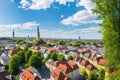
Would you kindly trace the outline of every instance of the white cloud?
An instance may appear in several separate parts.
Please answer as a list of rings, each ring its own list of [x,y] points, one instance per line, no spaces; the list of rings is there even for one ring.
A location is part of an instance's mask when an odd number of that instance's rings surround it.
[[[87,8],[87,11],[91,12],[91,8],[92,10],[95,6],[96,5],[92,3],[91,0],[79,0],[76,5],[77,7],[84,6],[85,8],[86,10]]]
[[[85,8],[85,10],[81,10],[77,12],[71,16],[70,16],[67,18],[62,20],[61,23],[65,25],[67,25],[78,26],[82,24],[93,23],[99,23],[103,21],[101,20],[95,20],[97,19],[96,15],[92,14],[91,8],[92,9],[96,6],[89,0],[79,0],[79,2],[78,0],[76,5],[77,7],[84,6]]]
[[[20,24],[0,24],[0,29],[1,31],[4,30],[17,29],[32,29],[40,25],[40,24],[35,21],[31,22],[28,22]]]
[[[65,5],[68,3],[74,2],[76,0],[21,0],[20,3],[20,4],[19,8],[28,9],[37,10],[44,9],[44,10],[51,7],[52,3],[54,5],[53,3],[55,3],[53,2]],[[52,7],[57,8],[55,6]],[[70,6],[69,4],[68,6]]]
[[[21,8],[28,9],[37,10],[50,8],[51,4],[55,1],[53,0],[21,0],[20,3],[22,5],[18,7]]]
[[[96,16],[90,13],[86,10],[83,10],[78,12],[72,16],[68,17],[67,19],[63,19],[61,22],[62,24],[67,25],[79,26],[81,24],[91,23],[95,22],[96,18]]]
[[[73,2],[76,0],[54,0],[60,4],[66,5],[66,3],[70,2],[68,3]]]

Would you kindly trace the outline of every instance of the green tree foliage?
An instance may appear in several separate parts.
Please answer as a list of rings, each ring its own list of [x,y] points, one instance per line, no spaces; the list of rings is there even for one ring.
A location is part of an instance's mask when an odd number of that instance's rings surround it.
[[[42,61],[43,64],[45,64],[45,63],[49,58],[50,60],[51,54],[47,54],[47,55]]]
[[[39,68],[42,66],[42,60],[39,56],[35,55],[32,55],[29,60],[29,65],[34,67]]]
[[[57,60],[60,61],[65,60],[65,56],[63,54],[59,54],[57,57]]]
[[[98,80],[105,80],[105,70],[104,69],[100,69],[99,71]]]
[[[61,40],[58,44],[62,45],[66,44],[67,41],[65,40]]]
[[[19,75],[16,75],[15,78],[17,80],[19,80]]]
[[[80,46],[81,44],[85,44],[85,42],[81,41],[77,41],[72,45],[75,46]]]
[[[88,80],[97,80],[97,77],[95,71],[91,71],[89,75],[88,76]]]
[[[18,52],[17,54],[19,57],[20,64],[21,63],[25,62],[25,52],[23,51]]]
[[[69,54],[67,58],[69,60],[73,60],[73,56]]]
[[[16,44],[25,44],[27,42],[23,39],[16,39]]]
[[[33,43],[32,42],[28,42],[26,43],[27,47],[32,47]]]
[[[16,75],[19,71],[19,67],[20,63],[19,59],[20,60],[18,55],[17,54],[13,55],[10,59],[9,64],[9,72],[14,75]]]
[[[55,46],[55,45],[51,43],[47,43],[46,45],[47,47],[51,47]]]
[[[36,55],[40,57],[41,57],[42,52],[38,51],[36,51],[32,53],[32,55]]]
[[[20,46],[16,46],[15,49],[17,50],[21,50]]]
[[[28,63],[30,56],[31,58],[32,53],[31,49],[30,51],[29,49],[26,53],[25,51],[25,62]]]
[[[84,70],[86,69],[82,70],[82,73],[83,77],[87,78],[88,76],[87,72]]]
[[[58,53],[55,52],[51,53],[50,59],[53,59],[55,62],[57,59],[57,54]]]
[[[29,50],[27,46],[25,46],[23,50],[26,51],[28,51]]]
[[[5,49],[5,47],[6,46],[2,45],[1,44],[0,49]]]
[[[46,44],[46,42],[42,39],[37,39],[33,42],[34,46],[37,46],[41,44]]]
[[[108,60],[109,58],[109,64],[107,64],[107,67],[116,67],[118,70],[114,73],[109,76],[110,78],[108,79],[113,80],[119,80],[120,78],[120,0],[92,0],[95,4],[96,6],[94,10],[93,8],[93,11],[98,17],[99,18],[103,19],[102,23],[99,25],[102,26],[103,40],[105,47],[107,51],[106,55],[105,56]]]

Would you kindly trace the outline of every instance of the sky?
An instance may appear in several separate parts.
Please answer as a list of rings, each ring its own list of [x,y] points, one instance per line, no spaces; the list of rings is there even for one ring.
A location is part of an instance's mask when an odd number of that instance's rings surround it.
[[[43,38],[55,38],[78,39],[80,35],[81,39],[102,39],[102,34],[101,34],[97,32],[101,29],[99,25],[97,24],[102,22],[102,20],[98,19],[96,15],[92,13],[91,9],[95,8],[95,4],[93,3],[89,0],[0,0],[0,37],[12,37],[12,32],[14,28],[16,38],[17,37],[27,37],[28,35],[31,37],[36,37],[36,30],[39,25],[40,31],[40,36]]]

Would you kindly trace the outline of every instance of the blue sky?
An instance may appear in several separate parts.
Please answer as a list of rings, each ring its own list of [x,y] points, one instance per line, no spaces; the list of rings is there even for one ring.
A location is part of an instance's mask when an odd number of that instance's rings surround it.
[[[28,35],[31,37],[36,37],[36,27],[38,26],[40,27],[40,31],[41,37],[46,38],[67,38],[78,39],[79,35],[80,35],[82,39],[101,39],[102,37],[102,35],[96,32],[101,28],[97,25],[102,21],[97,19],[96,15],[93,15],[91,9],[92,9],[96,6],[89,0],[0,0],[0,33],[1,31],[0,37],[7,37],[7,36],[11,37],[12,35],[12,31],[14,28],[15,32],[15,36],[18,37],[27,37]]]

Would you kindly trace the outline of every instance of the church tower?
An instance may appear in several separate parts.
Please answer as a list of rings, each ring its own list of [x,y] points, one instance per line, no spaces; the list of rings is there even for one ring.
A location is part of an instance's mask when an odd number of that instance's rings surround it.
[[[79,35],[79,40],[81,40],[81,37]]]
[[[37,39],[41,38],[40,37],[39,26],[37,28]]]
[[[15,33],[13,28],[12,36],[13,40],[15,37]]]

